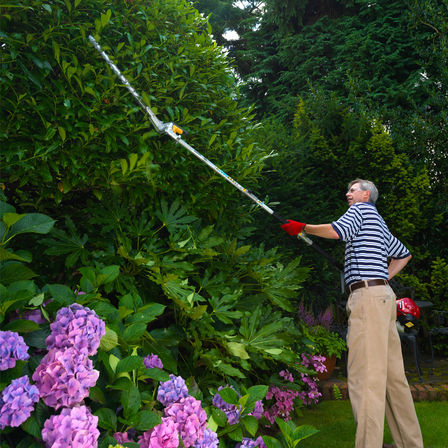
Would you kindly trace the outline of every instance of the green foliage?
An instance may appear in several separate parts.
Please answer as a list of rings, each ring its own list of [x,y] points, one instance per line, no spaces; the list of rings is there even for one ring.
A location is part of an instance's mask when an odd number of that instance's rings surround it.
[[[316,325],[310,329],[302,326],[303,335],[310,339],[313,353],[322,355],[328,357],[335,356],[338,358],[342,357],[343,352],[347,350],[346,342],[336,333],[327,329],[320,325]]]
[[[282,436],[280,440],[275,439],[269,436],[264,436],[263,440],[268,448],[294,448],[299,445],[301,441],[315,434],[319,431],[313,427],[308,425],[297,426],[292,420],[286,422],[276,417],[276,421],[280,429]]]
[[[233,389],[225,389],[222,393],[224,399],[233,401],[240,407],[241,419],[238,425],[229,426],[216,411],[210,413],[209,423],[222,437],[241,442],[244,435],[255,436],[261,429],[257,420],[250,415],[257,401],[264,398],[268,387],[258,384],[269,378],[272,370],[285,365],[300,372],[299,359],[301,335],[287,311],[293,308],[286,298],[292,299],[307,271],[297,267],[298,259],[285,268],[279,263],[275,250],[265,251],[261,247],[252,251],[250,246],[238,246],[236,241],[229,243],[215,237],[210,227],[199,231],[187,225],[194,222],[178,204],[170,207],[163,203],[157,214],[156,236],[162,227],[168,232],[162,243],[147,239],[134,259],[129,252],[125,262],[135,262],[135,271],[131,277],[125,265],[106,264],[107,256],[89,256],[95,264],[77,267],[78,278],[69,286],[56,283],[43,284],[41,276],[0,285],[0,298],[2,330],[18,331],[32,350],[44,350],[49,327],[59,309],[76,302],[93,310],[106,322],[106,331],[93,364],[100,373],[100,379],[91,391],[88,404],[99,420],[103,444],[111,443],[110,436],[115,432],[133,428],[142,432],[159,424],[162,411],[155,400],[157,383],[169,379],[167,371],[179,374],[188,379],[190,393],[208,403],[212,402],[211,392],[224,382],[231,382],[242,397],[235,398]],[[21,219],[34,223],[29,214],[19,215],[7,204],[2,203],[2,209],[7,210],[6,222],[11,227]],[[162,360],[166,370],[146,369],[143,364],[144,355],[156,353]],[[13,378],[32,373],[42,357],[33,354],[28,368],[25,362],[14,371]],[[44,406],[42,413],[29,420],[36,427],[33,434],[37,439],[50,410]],[[40,325],[28,319],[28,312],[40,310],[46,322]],[[45,228],[39,228],[39,233],[47,232],[54,222],[44,215],[38,215],[37,223],[52,223]],[[39,235],[39,240],[51,245],[62,235],[56,229],[49,239]],[[15,440],[23,434],[17,429],[7,440]],[[28,230],[35,233],[36,227],[27,225]],[[20,271],[17,265],[11,272]],[[11,320],[13,314],[20,319]]]
[[[148,2],[143,1],[110,3],[94,0],[71,3],[54,2],[50,5],[38,0],[30,4],[5,9],[1,22],[4,44],[1,72],[1,95],[3,99],[3,118],[0,133],[2,148],[2,182],[8,197],[16,203],[35,204],[43,213],[58,203],[57,214],[65,219],[68,209],[73,220],[81,219],[83,208],[96,206],[95,200],[109,200],[109,194],[127,194],[130,202],[152,204],[166,195],[171,203],[176,198],[189,203],[199,215],[216,218],[224,213],[229,216],[240,216],[238,196],[229,196],[230,187],[191,156],[176,148],[174,143],[161,138],[148,124],[143,112],[88,41],[87,35],[92,33],[161,120],[176,122],[189,132],[189,143],[201,150],[227,172],[231,172],[250,187],[260,171],[259,150],[251,136],[254,126],[250,121],[250,111],[240,108],[235,100],[234,77],[223,52],[208,35],[208,23],[186,1]]]

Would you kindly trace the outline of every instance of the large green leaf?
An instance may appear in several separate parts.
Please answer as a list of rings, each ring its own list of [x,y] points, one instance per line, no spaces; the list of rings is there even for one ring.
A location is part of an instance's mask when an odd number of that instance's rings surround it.
[[[24,265],[20,263],[16,262],[11,262],[0,265],[0,277],[1,281],[4,285],[8,285],[11,283],[22,280],[28,280],[37,276],[31,269]]]
[[[8,233],[9,238],[16,235],[26,233],[32,233],[45,234],[49,232],[53,227],[56,221],[45,215],[37,213],[31,213],[23,216],[21,219],[14,223]]]

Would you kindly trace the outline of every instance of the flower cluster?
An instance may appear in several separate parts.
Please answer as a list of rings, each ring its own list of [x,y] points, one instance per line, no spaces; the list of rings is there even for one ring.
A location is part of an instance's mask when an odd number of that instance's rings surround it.
[[[141,448],[177,448],[179,445],[179,433],[177,429],[177,426],[174,420],[170,418],[162,418],[162,423],[156,426],[153,430],[147,431],[143,435],[139,437],[138,442]]]
[[[97,428],[98,417],[92,415],[88,408],[84,406],[69,408],[64,408],[59,415],[54,415],[47,419],[42,430],[42,437],[47,447],[58,448],[66,447],[79,448],[92,448],[97,446],[97,441],[100,434]]]
[[[287,421],[291,419],[290,413],[294,410],[294,399],[298,396],[298,392],[286,388],[282,388],[275,386],[270,386],[266,395],[266,399],[270,400],[273,399],[275,400],[274,404],[268,409],[264,411],[264,415],[272,425],[275,421],[275,417],[279,417]]]
[[[80,353],[74,348],[70,348],[65,350],[53,349],[49,351],[35,371],[32,377],[38,388],[42,399],[48,406],[58,409],[61,407],[70,407],[80,403],[83,399],[89,395],[89,388],[95,385],[99,375],[98,371],[93,369],[93,362],[84,354]]]
[[[280,387],[271,385],[268,390],[266,397],[267,401],[273,399],[274,403],[271,407],[264,411],[264,415],[268,421],[272,424],[275,422],[275,417],[279,417],[287,421],[291,419],[290,413],[294,410],[294,400],[298,395],[299,393],[287,387]],[[294,379],[291,373],[287,370],[282,370],[278,374],[287,381],[292,383]]]
[[[165,405],[164,416],[161,423],[152,429],[142,434],[138,439],[141,448],[177,448],[179,445],[179,437],[182,441],[182,445],[186,448],[192,447],[197,448],[217,448],[218,444],[218,439],[216,433],[207,429],[206,430],[207,416],[201,406],[201,402],[188,394],[188,390],[183,379],[170,374],[170,380],[160,384],[159,389],[158,400]]]
[[[146,368],[158,368],[163,369],[163,364],[159,357],[157,355],[153,354],[146,356],[143,361]]]
[[[202,409],[200,401],[191,396],[187,396],[186,398],[182,398],[177,402],[170,404],[165,410],[165,416],[171,418],[175,423],[180,436],[184,444],[185,448],[192,446],[198,441],[203,439],[207,421],[207,416],[204,410]]]
[[[220,393],[216,393],[213,399],[212,404],[216,407],[221,410],[226,414],[228,422],[231,425],[235,424],[239,422],[240,409],[236,405],[225,402],[219,394]],[[221,385],[218,389],[218,392],[224,388]],[[233,389],[231,385],[230,387]]]
[[[204,432],[204,436],[202,440],[195,443],[194,448],[218,448],[219,442],[218,438],[216,433],[207,428]]]
[[[177,377],[171,373],[169,380],[160,384],[158,391],[157,399],[165,406],[178,401],[182,398],[188,397],[188,389],[183,378],[179,376]]]
[[[262,401],[263,400],[260,400],[255,403],[255,407],[253,411],[250,414],[248,414],[253,416],[258,420],[263,416],[264,408]]]
[[[15,367],[17,360],[25,360],[29,359],[28,348],[24,341],[23,337],[18,334],[18,333],[10,331],[0,331],[0,371],[6,370]]]
[[[52,333],[46,340],[47,348],[49,349],[56,348],[61,349],[75,347],[79,352],[90,356],[96,354],[101,338],[105,333],[105,323],[97,315],[94,311],[76,303],[67,307],[61,308],[56,315],[56,319],[50,326]]]
[[[307,386],[308,390],[301,391],[299,394],[299,398],[301,398],[306,405],[317,404],[317,403],[322,395],[319,391],[317,385],[318,379],[307,374],[301,373],[302,380]],[[320,355],[310,355],[302,352],[302,365],[308,368],[313,368],[317,372],[325,372],[327,367],[323,364],[326,358]]]
[[[331,324],[333,321],[333,317],[332,313],[331,308],[327,308],[324,312],[315,317],[312,311],[308,310],[305,306],[303,302],[299,304],[298,311],[298,316],[303,323],[310,328],[317,326],[321,326],[328,330],[330,329]]]
[[[6,426],[17,427],[27,420],[34,408],[34,404],[39,401],[39,392],[36,386],[30,384],[28,376],[24,376],[17,379],[12,380],[10,385],[3,390],[0,399],[0,429],[3,430]]]
[[[261,436],[259,436],[255,441],[249,438],[243,438],[241,443],[236,444],[234,448],[253,448],[257,447],[262,448],[266,448],[266,446]]]
[[[130,442],[134,442],[133,441],[128,432],[115,432],[113,436],[116,441],[121,444]]]

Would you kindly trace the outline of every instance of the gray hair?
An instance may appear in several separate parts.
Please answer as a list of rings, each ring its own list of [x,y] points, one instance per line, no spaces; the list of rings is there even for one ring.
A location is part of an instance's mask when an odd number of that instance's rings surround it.
[[[354,184],[359,183],[362,191],[368,191],[370,192],[369,201],[370,202],[375,204],[377,199],[378,199],[378,190],[374,183],[368,180],[360,179],[355,179],[348,184],[348,189],[350,189]]]

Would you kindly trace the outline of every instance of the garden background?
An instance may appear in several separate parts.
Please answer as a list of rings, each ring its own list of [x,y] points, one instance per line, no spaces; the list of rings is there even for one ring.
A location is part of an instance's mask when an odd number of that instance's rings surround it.
[[[113,434],[130,430],[135,440],[160,423],[165,411],[157,397],[159,384],[171,381],[169,374],[185,379],[189,394],[203,404],[209,427],[218,434],[221,446],[248,445],[260,435],[271,435],[288,447],[288,437],[280,441],[283,425],[268,427],[268,416],[253,416],[261,400],[265,411],[287,419],[294,408],[312,403],[317,365],[303,360],[323,354],[324,338],[340,355],[340,344],[321,323],[327,309],[335,321],[341,319],[339,273],[328,261],[302,243],[291,240],[279,228],[279,224],[193,156],[153,129],[138,105],[87,39],[92,34],[159,118],[180,125],[187,142],[283,216],[306,222],[330,222],[344,213],[346,184],[355,177],[371,179],[379,188],[378,208],[394,233],[410,248],[414,258],[398,280],[421,300],[430,300],[438,310],[447,310],[448,253],[445,235],[448,229],[447,174],[448,3],[444,1],[333,0],[324,2],[273,0],[258,2],[155,0],[29,0],[0,5],[1,192],[0,223],[0,330],[21,335],[29,353],[1,371],[2,391],[15,379],[32,376],[50,349],[47,341],[58,312],[78,303],[106,322],[100,346],[81,361],[98,371],[98,380],[87,387],[82,401],[98,420],[100,447],[118,443]],[[42,427],[60,409],[40,400],[24,423],[2,429],[1,448],[42,446]],[[322,240],[318,243],[337,260],[343,259],[343,244]],[[288,407],[281,414],[274,390],[288,396]],[[303,319],[307,312],[317,319],[318,335]],[[155,354],[162,364],[146,368],[142,360]],[[438,354],[448,354],[446,340],[437,345]],[[231,29],[240,37],[234,41],[223,38]],[[229,409],[239,411],[237,422],[229,420]],[[305,426],[295,436],[304,437],[313,431]],[[215,401],[220,386],[223,402]]]

